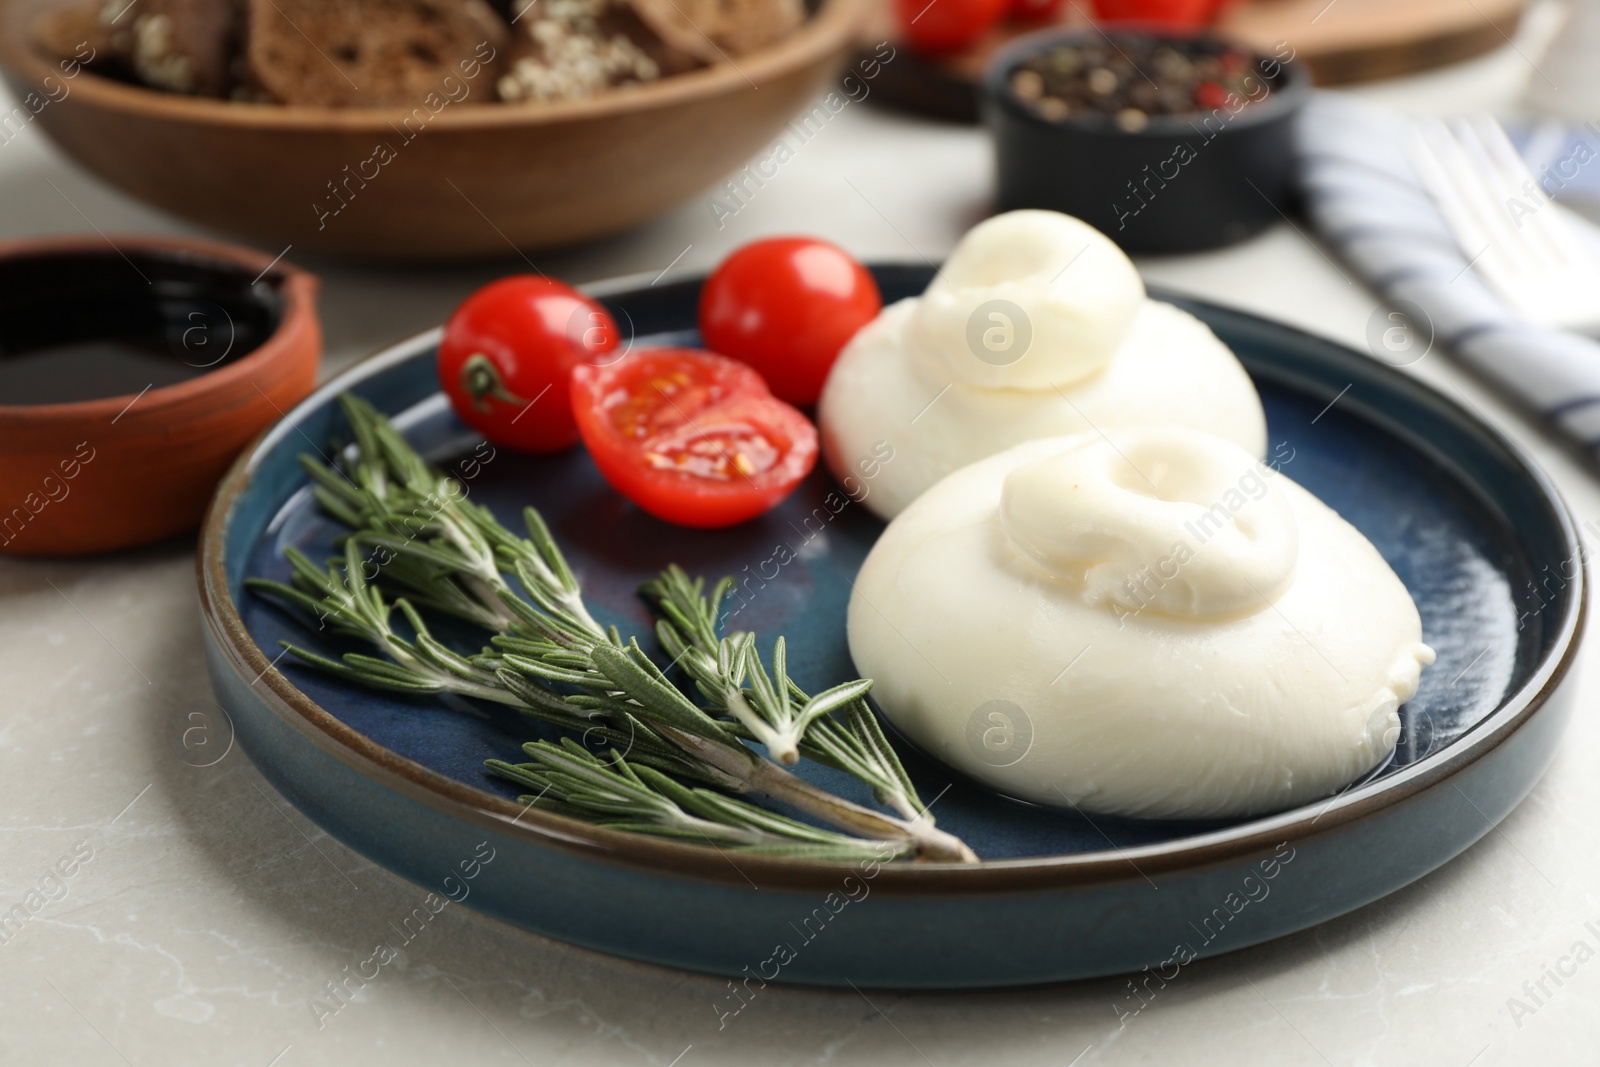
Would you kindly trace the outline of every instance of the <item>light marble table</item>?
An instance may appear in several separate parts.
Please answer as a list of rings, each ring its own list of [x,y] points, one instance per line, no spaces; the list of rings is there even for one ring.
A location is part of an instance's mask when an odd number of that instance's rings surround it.
[[[410,911],[420,891],[331,840],[277,795],[238,750],[208,769],[185,765],[170,746],[175,723],[212,702],[202,663],[191,537],[85,562],[0,562],[0,911],[37,889],[62,857],[92,853],[21,932],[0,946],[0,1063],[24,1065],[515,1064],[872,1064],[876,1065],[1246,1063],[1281,1065],[1594,1063],[1600,1060],[1600,900],[1595,829],[1600,803],[1600,720],[1579,717],[1553,769],[1505,824],[1443,870],[1380,902],[1306,933],[1192,967],[1124,1028],[1113,1009],[1126,990],[1115,980],[1017,992],[915,996],[770,988],[720,1032],[715,1007],[723,982],[576,950],[452,908],[343,1010],[319,1024],[307,1002],[384,937],[384,919]],[[628,271],[705,269],[738,243],[776,231],[822,233],[868,258],[937,259],[985,210],[992,176],[983,135],[851,105],[720,228],[703,200],[636,232],[569,255],[536,257],[543,270],[582,282]],[[1140,263],[1149,279],[1361,346],[1376,301],[1301,233],[1286,223],[1245,244],[1219,253]],[[474,286],[522,264],[427,270],[366,269],[321,262],[329,374],[388,342],[436,324]],[[191,232],[83,175],[32,131],[0,149],[0,236],[76,231]],[[1366,97],[1432,112],[1513,101],[1541,44],[1533,26],[1511,48],[1459,68],[1362,90]],[[1600,518],[1600,492],[1590,470],[1435,353],[1412,371],[1484,411],[1547,465],[1582,519]],[[1524,989],[1581,943],[1584,962],[1536,1006]],[[1511,996],[1534,1009],[1511,1014]]]

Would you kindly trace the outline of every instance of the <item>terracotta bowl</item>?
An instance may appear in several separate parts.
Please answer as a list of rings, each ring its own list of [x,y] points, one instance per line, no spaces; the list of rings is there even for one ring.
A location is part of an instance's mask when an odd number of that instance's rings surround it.
[[[432,114],[425,108],[339,109],[240,104],[153,91],[80,72],[72,79],[31,46],[33,21],[40,12],[71,0],[0,0],[0,66],[20,99],[32,90],[44,104],[31,119],[80,164],[132,195],[186,219],[278,246],[379,259],[471,258],[564,245],[631,227],[705,190],[768,144],[842,66],[864,12],[864,0],[822,0],[814,16],[778,45],[711,67],[588,101],[545,105],[478,104],[490,87],[472,84],[467,97]]]
[[[214,243],[124,236],[0,241],[0,553],[59,556],[93,553],[150,542],[196,526],[217,483],[241,448],[312,390],[323,343],[315,307],[316,277],[257,251]],[[107,357],[103,343],[112,336],[140,350]]]

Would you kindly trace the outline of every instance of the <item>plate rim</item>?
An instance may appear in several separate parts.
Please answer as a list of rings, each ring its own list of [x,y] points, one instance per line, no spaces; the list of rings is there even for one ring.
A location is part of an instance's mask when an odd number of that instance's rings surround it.
[[[759,856],[743,857],[735,870],[719,852],[701,846],[605,828],[522,805],[444,775],[392,751],[342,722],[293,685],[249,635],[228,588],[223,558],[232,513],[266,451],[295,431],[306,414],[350,388],[416,356],[439,342],[442,325],[384,347],[330,378],[263,432],[239,455],[220,484],[205,517],[195,566],[202,618],[217,648],[281,720],[320,750],[363,776],[452,818],[507,834],[530,846],[550,848],[652,874],[671,874],[717,884],[742,884],[753,878],[764,887],[810,890],[834,886],[861,863]],[[1157,874],[1206,867],[1267,852],[1282,841],[1309,842],[1404,804],[1482,759],[1526,724],[1546,703],[1575,664],[1588,611],[1588,565],[1570,508],[1548,475],[1506,434],[1431,385],[1379,361],[1368,359],[1368,369],[1385,384],[1420,397],[1482,434],[1508,457],[1554,511],[1566,551],[1580,562],[1571,583],[1577,587],[1557,626],[1552,645],[1528,680],[1467,734],[1404,770],[1312,804],[1177,840],[1091,852],[959,863],[883,863],[875,878],[874,891],[914,896],[1013,893],[1119,884]],[[1269,326],[1303,342],[1367,360],[1348,345],[1257,314],[1152,286],[1152,297],[1177,300]],[[651,276],[644,272],[579,287],[597,297],[615,297],[642,287]],[[873,261],[869,269],[927,269],[923,263]],[[705,278],[699,273],[677,280],[681,284]]]

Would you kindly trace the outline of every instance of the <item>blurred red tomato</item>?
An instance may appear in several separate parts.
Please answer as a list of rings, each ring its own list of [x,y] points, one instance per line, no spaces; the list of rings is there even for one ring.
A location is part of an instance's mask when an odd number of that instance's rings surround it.
[[[1039,22],[1055,19],[1065,4],[1065,0],[1011,0],[1009,13],[1011,17],[1024,21]]]
[[[1227,0],[1173,0],[1093,0],[1093,7],[1096,18],[1102,21],[1137,21],[1171,26],[1194,27],[1206,24]]]
[[[895,0],[895,8],[901,25],[911,46],[922,52],[935,53],[956,51],[969,46],[996,24],[1008,9],[1013,0]]]

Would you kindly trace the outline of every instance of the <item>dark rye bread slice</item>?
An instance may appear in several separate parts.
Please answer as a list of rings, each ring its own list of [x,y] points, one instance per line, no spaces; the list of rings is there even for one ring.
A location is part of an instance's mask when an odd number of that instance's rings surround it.
[[[35,42],[51,56],[63,61],[72,60],[104,66],[114,60],[111,30],[101,22],[102,0],[81,0],[74,4],[48,10],[38,17],[33,26]]]
[[[709,63],[744,54],[772,43],[788,35],[805,19],[803,0],[630,0],[631,6],[641,19],[664,41]]]
[[[505,52],[507,26],[483,0],[247,0],[246,66],[251,84],[266,97],[283,104],[336,107],[414,105],[440,90],[445,78],[453,76],[459,82],[469,78],[491,88],[494,84],[494,62]],[[491,89],[482,99],[493,99]]]
[[[75,59],[159,89],[215,97],[227,96],[233,82],[232,65],[238,49],[240,25],[239,0],[88,0],[50,11],[35,24],[35,36],[42,47],[62,59]]]

